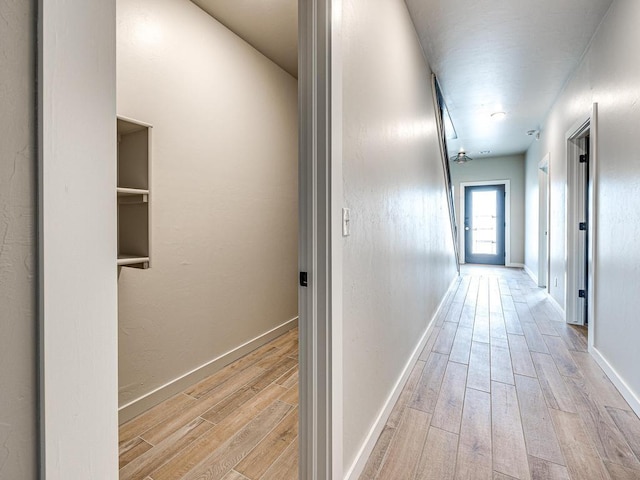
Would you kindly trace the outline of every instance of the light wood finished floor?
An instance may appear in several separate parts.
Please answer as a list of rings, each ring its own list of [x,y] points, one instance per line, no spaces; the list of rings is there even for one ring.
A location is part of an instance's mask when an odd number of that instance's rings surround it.
[[[120,480],[222,479],[227,480],[297,480],[298,460],[297,434],[298,430],[298,332],[296,328],[231,364],[215,374],[126,423],[120,427]]]
[[[550,480],[640,480],[640,421],[587,352],[586,329],[566,325],[542,291],[520,270],[466,265],[457,287],[449,296],[433,331],[368,461],[361,479],[409,480],[415,479]]]

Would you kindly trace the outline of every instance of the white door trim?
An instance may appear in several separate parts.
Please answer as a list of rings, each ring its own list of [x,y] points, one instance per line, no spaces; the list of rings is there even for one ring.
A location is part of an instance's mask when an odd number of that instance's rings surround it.
[[[299,2],[299,88],[300,156],[299,160],[300,206],[299,263],[301,271],[308,272],[308,287],[299,287],[300,362],[299,477],[310,480],[342,479],[342,305],[342,250],[341,225],[342,193],[342,116],[340,36],[342,0],[310,0]]]
[[[522,267],[522,265],[515,265],[511,263],[511,248],[510,244],[511,234],[510,230],[511,228],[510,187],[510,179],[502,180],[490,180],[486,181],[460,182],[460,214],[458,230],[460,233],[459,237],[460,247],[460,256],[462,264],[466,263],[465,248],[465,232],[464,228],[465,208],[465,191],[466,187],[490,185],[505,185],[505,266],[513,266]]]

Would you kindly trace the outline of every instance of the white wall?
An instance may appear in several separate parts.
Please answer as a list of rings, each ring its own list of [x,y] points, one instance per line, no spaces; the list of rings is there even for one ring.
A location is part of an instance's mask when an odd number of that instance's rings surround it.
[[[344,465],[347,472],[352,465],[426,328],[456,272],[431,91],[430,70],[426,64],[405,4],[402,0],[380,0],[373,9],[367,0],[345,0],[343,12],[344,86],[343,143],[344,206],[351,208],[351,236],[344,238],[343,282],[344,388]]]
[[[551,294],[560,304],[564,304],[565,236],[566,134],[573,124],[590,113],[593,101],[598,103],[597,190],[596,275],[594,337],[595,352],[604,358],[636,397],[635,407],[640,410],[640,378],[638,344],[640,340],[640,324],[637,320],[640,302],[637,292],[640,281],[640,250],[636,247],[640,231],[640,209],[636,208],[640,201],[640,156],[636,141],[640,115],[640,65],[637,61],[637,46],[640,42],[640,1],[620,0],[612,4],[579,68],[557,100],[543,125],[541,143],[526,154],[529,173],[545,154],[550,152],[551,210],[550,230]],[[528,194],[527,214],[534,217],[536,206],[533,200],[538,196]],[[532,268],[536,254],[528,246],[527,261]],[[558,278],[558,287],[554,286],[554,278]],[[529,181],[530,188],[534,188],[533,181]]]
[[[461,190],[460,183],[465,182],[503,180],[510,180],[510,224],[511,228],[510,245],[511,264],[524,264],[525,223],[524,218],[525,178],[525,161],[524,154],[498,157],[476,158],[472,161],[465,164],[450,163],[452,182],[454,186],[454,197],[459,231],[461,235],[465,234],[461,216],[460,195]]]
[[[0,16],[5,22],[0,30],[0,55],[2,66],[0,70],[0,153],[0,264],[0,413],[0,479],[35,479],[37,472],[37,427],[36,328],[37,323],[36,292],[36,183],[35,116],[36,5],[34,1],[10,0],[0,2]]]
[[[297,316],[297,81],[292,77],[188,0],[117,0],[118,114],[153,124],[152,191],[152,266],[149,270],[122,269],[119,277],[120,357],[120,406],[128,404]]]
[[[39,122],[41,174],[39,243],[40,249],[40,303],[42,322],[40,333],[43,395],[41,408],[45,459],[42,468],[48,480],[88,479],[97,480],[112,480],[118,476],[117,425],[117,300],[116,253],[115,157],[116,153],[115,1],[49,0],[40,4]]]

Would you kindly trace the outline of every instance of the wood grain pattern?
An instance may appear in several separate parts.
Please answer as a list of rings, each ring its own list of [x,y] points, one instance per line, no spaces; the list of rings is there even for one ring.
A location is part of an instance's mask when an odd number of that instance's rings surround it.
[[[619,409],[612,407],[604,407],[614,422],[625,438],[636,457],[640,460],[640,420],[633,411]]]
[[[407,381],[387,421],[387,425],[394,428],[399,425],[405,408],[413,398],[415,390],[422,377],[426,363],[419,360],[413,368]]]
[[[527,455],[516,391],[514,386],[496,382],[492,382],[491,391],[491,402],[493,470],[520,480],[526,480],[530,479]]]
[[[453,460],[457,457],[458,441],[458,435],[431,426],[429,429],[422,456],[419,463],[416,474],[416,479],[425,480],[453,480],[455,472],[455,463]],[[374,477],[361,477],[362,480]]]
[[[513,371],[514,374],[536,377],[536,371],[524,336],[508,334],[508,338]]]
[[[580,372],[584,375],[593,391],[597,392],[598,401],[604,406],[608,406],[618,408],[624,410],[630,408],[625,400],[594,359],[588,353],[578,352],[570,352],[572,357],[577,365],[579,366]]]
[[[119,453],[119,468],[121,469],[130,463],[138,457],[146,452],[152,448],[152,445],[146,442],[140,438],[138,436],[132,440],[121,445]]]
[[[491,373],[491,380],[510,384],[514,384],[511,358],[509,349],[492,344],[490,348],[491,356],[491,365],[490,369]]]
[[[550,355],[533,352],[531,356],[535,366],[540,384],[548,406],[552,408],[572,413],[577,413],[576,407],[563,379],[558,371],[555,363]]]
[[[431,422],[432,426],[454,433],[459,433],[467,378],[467,368],[465,365],[452,362],[448,362],[446,370]]]
[[[298,458],[297,439],[296,437],[285,451],[274,463],[261,478],[260,480],[298,480]]]
[[[487,343],[472,342],[467,384],[468,388],[489,392],[490,390],[490,347]]]
[[[542,391],[537,379],[516,374],[515,379],[517,395],[522,415],[523,428],[528,454],[557,464],[564,465],[564,460],[560,451],[559,445]]]
[[[640,471],[638,470],[627,468],[617,464],[608,462],[604,462],[607,470],[612,480],[636,480],[640,479]]]
[[[457,363],[468,364],[469,360],[472,339],[473,329],[465,327],[459,327],[457,330],[451,351],[449,356],[449,360]]]
[[[467,389],[465,399],[456,466],[455,479],[491,479],[493,475],[492,464],[491,423],[491,415],[490,394],[472,389]]]
[[[376,478],[380,468],[384,461],[388,452],[388,448],[397,429],[391,427],[387,424],[380,435],[372,452],[367,460],[367,462],[360,476],[360,480],[366,480]]]
[[[420,379],[413,395],[412,401],[410,402],[409,407],[429,413],[433,413],[435,407],[446,368],[448,359],[447,355],[432,353],[423,370]]]
[[[416,470],[425,441],[429,425],[431,418],[430,414],[417,410],[408,407],[400,425],[389,446],[387,456],[379,472],[378,478],[385,479],[413,478]]]
[[[581,420],[578,415],[557,410],[551,409],[550,412],[555,426],[562,452],[566,460],[567,468],[572,479],[609,480],[609,476],[593,445],[592,441],[585,431]]]
[[[521,321],[522,328],[529,350],[533,352],[548,353],[550,352],[541,334],[540,333],[536,324],[532,322],[530,323]]]
[[[582,375],[569,352],[564,342],[558,337],[546,336],[546,334],[543,338],[551,354],[561,375],[580,378]]]
[[[529,455],[529,463],[531,476],[531,480],[570,480],[569,474],[565,466],[558,465]]]
[[[453,344],[458,324],[446,321],[443,324],[432,351],[448,355],[450,352]]]

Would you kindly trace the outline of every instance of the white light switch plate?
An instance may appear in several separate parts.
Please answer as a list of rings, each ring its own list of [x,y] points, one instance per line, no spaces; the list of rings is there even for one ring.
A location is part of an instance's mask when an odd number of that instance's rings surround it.
[[[350,234],[350,209],[348,208],[343,208],[342,211],[342,232],[343,236],[349,236]]]

